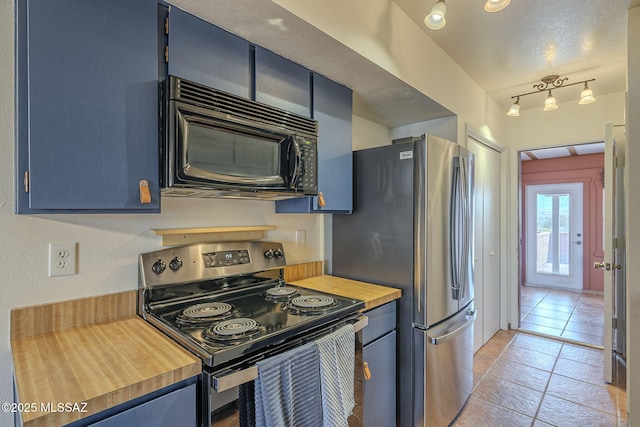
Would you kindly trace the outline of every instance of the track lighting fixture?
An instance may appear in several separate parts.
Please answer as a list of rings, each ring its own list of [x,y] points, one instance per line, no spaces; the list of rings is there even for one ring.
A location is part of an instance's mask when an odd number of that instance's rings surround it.
[[[487,0],[484,6],[484,10],[488,12],[497,12],[505,8],[509,5],[511,0]]]
[[[569,78],[564,78],[560,79],[558,75],[550,75],[542,78],[541,83],[533,85],[536,90],[531,92],[515,95],[511,97],[516,99],[515,101],[507,113],[507,115],[515,117],[520,116],[520,103],[519,105],[520,97],[547,91],[548,95],[545,101],[543,111],[551,111],[557,109],[558,107],[556,99],[552,94],[552,90],[584,83],[584,87],[581,93],[579,104],[583,105],[591,103],[595,101],[592,90],[588,86],[588,82],[596,81],[595,79],[591,79],[574,83],[566,84],[565,83]]]
[[[557,104],[556,99],[552,94],[551,90],[549,90],[548,93],[548,97],[546,98],[544,106],[543,111],[550,111],[554,110],[558,108]]]
[[[429,28],[435,30],[442,29],[446,24],[445,14],[446,10],[445,0],[438,0],[424,20],[424,24]],[[505,8],[510,4],[511,0],[487,0],[484,6],[484,10],[488,12],[497,12]]]
[[[589,104],[595,102],[595,98],[592,91],[588,86],[587,82],[585,80],[584,84],[585,84],[583,91],[581,93],[581,98],[579,102],[579,104],[584,105]]]
[[[446,24],[445,14],[446,10],[446,6],[444,0],[439,0],[432,8],[430,13],[425,17],[424,22],[427,27],[431,29],[437,30],[443,28]]]
[[[507,113],[508,116],[516,117],[520,116],[519,110],[520,111],[519,97],[517,97],[516,101],[512,105],[510,109]]]

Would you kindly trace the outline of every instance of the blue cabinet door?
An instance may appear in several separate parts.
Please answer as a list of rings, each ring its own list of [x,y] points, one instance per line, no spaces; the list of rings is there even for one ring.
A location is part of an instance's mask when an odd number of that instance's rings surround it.
[[[396,426],[396,332],[394,331],[363,347],[363,360],[367,363],[371,373],[371,378],[364,382],[364,426]]]
[[[197,386],[198,386],[197,377],[192,377],[121,404],[78,420],[66,425],[65,427],[138,427],[142,426],[157,427],[196,427],[198,423]],[[90,412],[92,408],[85,408]]]
[[[17,0],[17,117],[17,213],[75,212],[158,212],[160,207],[158,129],[157,0],[119,0],[99,1],[65,0],[47,1]],[[140,183],[147,180],[152,202],[141,204]],[[28,185],[22,183],[28,174]]]
[[[311,72],[304,67],[263,48],[255,46],[255,100],[273,106],[311,118]]]
[[[276,212],[283,213],[351,213],[353,204],[352,191],[352,90],[318,74],[313,74],[313,118],[318,121],[318,191],[322,193],[325,205],[321,207],[319,197],[286,200],[276,202]]]
[[[90,427],[120,427],[127,426],[136,427],[140,426],[159,427],[196,427],[197,423],[196,388],[196,384],[192,384],[188,386],[152,400],[90,425]]]
[[[251,98],[251,59],[252,55],[249,42],[206,22],[175,7],[171,7],[169,12],[168,41],[168,73],[175,76],[247,98]]]

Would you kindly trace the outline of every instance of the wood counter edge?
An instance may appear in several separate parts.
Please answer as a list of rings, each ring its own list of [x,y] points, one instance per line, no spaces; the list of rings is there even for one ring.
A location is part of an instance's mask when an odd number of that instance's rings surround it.
[[[10,339],[16,395],[18,403],[35,403],[38,407],[38,412],[22,413],[22,426],[27,427],[64,425],[99,413],[118,406],[127,402],[189,379],[200,374],[202,367],[202,361],[169,338],[161,334],[158,330],[135,314],[124,318],[46,333],[38,335],[51,337],[60,334],[73,334],[75,330],[83,330],[87,328],[103,326],[125,321],[135,321],[137,327],[149,328],[148,332],[157,339],[164,340],[161,345],[171,346],[175,351],[180,352],[182,357],[189,361],[155,375],[114,389],[97,396],[90,397],[84,400],[88,412],[39,412],[41,402],[35,402],[28,395],[22,399],[25,392],[21,387],[20,380],[16,367],[20,367],[22,363],[17,361],[18,357],[15,353],[15,348],[19,342],[38,339],[37,335]],[[67,403],[63,395],[58,402],[42,402],[46,405],[48,403],[56,404],[61,402]]]
[[[402,289],[350,279],[329,275],[322,275],[290,282],[301,287],[329,293],[349,298],[359,299],[365,301],[365,306],[364,310],[369,310],[380,306],[400,298],[402,295]]]

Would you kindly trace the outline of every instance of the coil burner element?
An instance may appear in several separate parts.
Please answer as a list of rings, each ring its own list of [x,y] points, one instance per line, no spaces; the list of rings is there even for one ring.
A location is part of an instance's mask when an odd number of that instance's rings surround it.
[[[193,305],[183,310],[181,314],[177,316],[176,321],[180,324],[187,325],[199,323],[209,323],[226,319],[234,315],[234,307],[228,303],[214,302]]]
[[[265,332],[265,328],[254,320],[249,318],[234,318],[217,323],[206,329],[204,333],[205,338],[215,341],[222,342],[234,342],[240,340],[245,340],[259,335]]]
[[[288,302],[283,304],[283,308],[295,314],[311,314],[309,315],[325,313],[337,305],[335,299],[331,297],[323,295],[306,295],[293,298]]]
[[[297,288],[290,286],[279,286],[271,288],[266,290],[265,295],[266,299],[269,300],[276,301],[280,300],[281,301],[286,300],[290,298],[299,294]]]

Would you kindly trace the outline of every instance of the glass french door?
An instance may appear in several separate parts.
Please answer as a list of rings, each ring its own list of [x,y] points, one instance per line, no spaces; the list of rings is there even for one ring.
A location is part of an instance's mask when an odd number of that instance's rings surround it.
[[[525,186],[526,220],[526,283],[531,286],[541,286],[570,289],[583,289],[583,183],[561,183],[559,184],[529,185]]]

